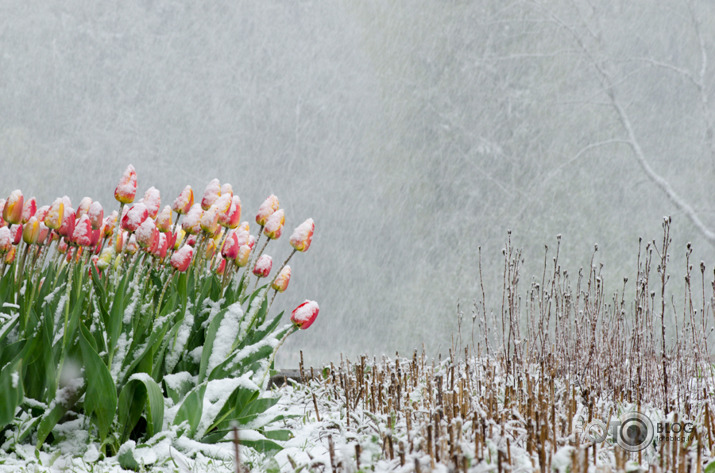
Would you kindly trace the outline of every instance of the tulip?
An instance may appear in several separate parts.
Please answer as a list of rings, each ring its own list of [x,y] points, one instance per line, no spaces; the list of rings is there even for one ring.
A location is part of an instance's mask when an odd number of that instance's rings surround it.
[[[16,247],[12,246],[5,256],[5,263],[8,264],[12,264],[15,259],[16,253]]]
[[[39,207],[35,213],[34,215],[40,222],[44,222],[46,216],[50,208],[49,206],[45,205],[46,206]]]
[[[306,300],[292,311],[290,320],[300,329],[304,330],[310,327],[317,317],[319,310],[318,302]]]
[[[93,234],[89,217],[85,214],[78,220],[74,228],[72,235],[72,241],[78,245],[83,247],[85,246],[89,246],[92,244]]]
[[[97,254],[99,253],[100,247],[98,244],[99,241],[101,236],[101,230],[99,229],[93,229],[92,232],[91,240],[91,244],[90,246],[94,248],[94,252]]]
[[[201,202],[201,206],[203,210],[207,210],[211,207],[221,194],[221,188],[220,183],[218,179],[213,179],[209,183],[205,189]]]
[[[171,231],[172,217],[172,211],[170,206],[166,205],[159,213],[156,218],[156,225],[158,230],[163,233]]]
[[[13,244],[16,245],[21,241],[23,233],[23,225],[19,224],[17,225],[12,225],[8,227],[10,230],[13,237]]]
[[[296,228],[290,238],[290,243],[293,248],[298,251],[304,252],[308,250],[311,244],[315,226],[313,219],[309,218]]]
[[[158,242],[155,248],[153,249],[152,254],[161,259],[165,258],[169,247],[171,243],[171,239],[167,236],[171,233],[159,233],[159,237],[157,240]]]
[[[289,265],[285,265],[271,285],[272,288],[279,292],[284,292],[287,288],[290,281],[291,275],[291,268]]]
[[[23,226],[23,232],[22,237],[25,243],[29,245],[37,243],[40,235],[40,223],[36,217],[32,216]]]
[[[143,222],[147,219],[149,215],[148,211],[146,207],[143,203],[137,203],[131,207],[123,217],[121,222],[122,228],[130,232],[135,232]]]
[[[218,230],[218,212],[217,207],[213,206],[204,212],[200,221],[200,228],[205,232],[213,236]]]
[[[110,266],[116,255],[115,251],[112,247],[108,247],[103,249],[97,261],[97,266],[100,270],[104,270]]]
[[[236,195],[234,195],[231,200],[231,204],[228,211],[219,215],[219,224],[226,228],[235,229],[238,225],[240,220],[241,214],[241,203],[240,198]]]
[[[22,224],[27,223],[31,217],[35,215],[37,210],[37,202],[35,197],[32,197],[24,203],[22,215]]]
[[[187,185],[175,200],[172,205],[172,210],[179,214],[184,214],[188,213],[191,208],[194,204],[194,194],[191,186]]]
[[[125,241],[127,240],[127,233],[119,228],[119,233],[117,237],[114,241],[114,244],[113,248],[118,255],[119,258],[121,258],[121,253],[123,249]]]
[[[270,239],[277,239],[281,236],[284,223],[285,223],[285,213],[283,209],[279,209],[270,216],[267,220],[264,227],[264,234]]]
[[[173,245],[172,245],[174,250],[178,250],[182,243],[186,235],[186,232],[182,229],[180,227],[174,235],[173,240]]]
[[[18,224],[22,222],[23,206],[24,200],[22,192],[19,190],[15,190],[10,194],[5,203],[2,214],[3,219],[9,224]]]
[[[69,207],[65,207],[64,216],[62,222],[62,224],[59,229],[58,232],[60,235],[70,239],[73,234],[76,220],[75,216],[75,212],[73,208]]]
[[[104,214],[102,206],[97,200],[90,205],[87,215],[89,216],[91,225],[93,230],[96,230],[101,228],[103,222]]]
[[[197,239],[197,237],[198,236],[189,234],[186,238],[185,243],[185,244],[190,246],[193,247],[196,245]]]
[[[230,209],[232,202],[232,195],[228,194],[222,195],[217,198],[212,206],[216,208],[219,214],[226,214]]]
[[[231,231],[225,240],[221,249],[221,254],[224,258],[231,259],[235,259],[238,254],[239,247],[238,240],[238,236],[235,231]]]
[[[104,218],[102,229],[102,237],[107,238],[112,236],[117,222],[118,214],[115,210],[110,215]]]
[[[220,190],[220,196],[227,195],[233,196],[234,194],[232,186],[230,183],[225,183],[221,185]]]
[[[76,214],[76,218],[81,218],[81,216],[87,214],[92,204],[92,199],[89,197],[84,197],[80,202],[77,209]]]
[[[141,248],[150,249],[157,243],[159,233],[153,220],[148,217],[137,229],[135,233],[137,242]]]
[[[185,245],[173,254],[170,260],[170,264],[178,271],[183,272],[187,270],[192,259],[193,255],[193,247]]]
[[[256,243],[256,239],[253,235],[249,235],[248,238],[248,240],[246,244],[252,249],[254,248]]]
[[[201,219],[203,215],[203,211],[200,205],[194,204],[186,215],[182,222],[182,227],[186,232],[193,235],[199,233],[201,229],[200,225]]]
[[[252,250],[251,246],[245,245],[241,245],[238,250],[237,254],[235,258],[235,262],[238,267],[243,267],[247,266],[249,261]]]
[[[48,236],[51,237],[51,234],[49,233],[49,229],[44,223],[40,222],[39,225],[39,229],[40,227],[38,238],[36,243],[39,245],[43,245],[47,243],[48,241]]]
[[[0,227],[3,227],[7,225],[7,224],[2,217],[3,212],[6,201],[5,199],[0,199]]]
[[[59,242],[57,246],[57,250],[62,254],[68,253],[67,252],[68,248],[68,244],[65,238],[62,238]]]
[[[9,252],[13,245],[13,238],[12,233],[8,227],[0,227],[0,255]]]
[[[269,275],[272,268],[272,258],[269,256],[264,254],[259,257],[253,269],[253,274],[260,278],[266,277]]]
[[[204,254],[204,256],[206,260],[210,260],[214,256],[216,249],[217,245],[215,240],[211,239],[210,238],[207,242],[206,247]]]
[[[62,225],[64,219],[64,215],[65,209],[64,202],[58,198],[53,203],[50,207],[43,221],[48,228],[56,230],[59,230]]]
[[[259,208],[258,212],[256,216],[256,221],[260,226],[264,226],[269,216],[279,209],[279,201],[277,197],[272,194],[263,202]]]
[[[136,236],[132,233],[129,237],[127,241],[125,243],[125,248],[124,250],[126,254],[132,255],[136,254],[136,253],[139,249],[139,247],[136,240]]]
[[[217,275],[223,275],[225,271],[226,265],[226,259],[223,259],[222,257],[221,261],[215,271]]]
[[[152,186],[145,193],[143,200],[144,205],[146,206],[149,212],[149,216],[153,219],[156,217],[161,206],[161,199],[159,190]]]
[[[133,203],[135,197],[137,188],[137,174],[132,164],[128,165],[121,178],[119,183],[115,189],[114,196],[116,200],[123,204]]]

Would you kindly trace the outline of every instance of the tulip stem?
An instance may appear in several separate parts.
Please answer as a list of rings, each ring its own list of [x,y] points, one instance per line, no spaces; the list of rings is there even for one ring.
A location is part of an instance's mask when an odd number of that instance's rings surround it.
[[[276,354],[287,338],[298,330],[298,327],[295,325],[293,325],[280,340],[278,344],[274,349],[271,355],[271,357],[265,372],[258,386],[264,389],[264,384],[267,376],[270,371],[272,366],[273,366]]]

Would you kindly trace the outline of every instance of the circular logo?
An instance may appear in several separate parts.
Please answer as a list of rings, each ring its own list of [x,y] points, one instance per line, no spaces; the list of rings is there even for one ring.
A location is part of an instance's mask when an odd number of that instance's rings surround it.
[[[599,419],[594,420],[585,427],[583,434],[583,436],[589,440],[594,443],[600,443],[606,440],[608,432],[607,424]]]
[[[620,420],[621,422],[619,430],[618,428],[617,444],[626,451],[633,452],[641,451],[651,444],[654,436],[654,429],[652,423],[648,417],[638,412],[631,412],[623,415]]]

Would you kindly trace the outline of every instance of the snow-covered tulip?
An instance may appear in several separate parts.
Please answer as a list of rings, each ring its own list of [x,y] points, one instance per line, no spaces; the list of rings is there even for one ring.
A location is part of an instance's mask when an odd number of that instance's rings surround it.
[[[58,230],[59,234],[69,239],[72,237],[74,230],[76,221],[76,217],[74,209],[70,207],[65,206],[63,219],[62,224]]]
[[[124,231],[120,229],[117,238],[115,238],[113,244],[113,248],[118,255],[123,251],[124,245],[127,239],[128,234]]]
[[[232,202],[232,196],[228,194],[224,195],[222,194],[217,198],[212,206],[216,208],[219,214],[223,214],[227,213],[230,209]]]
[[[90,206],[87,214],[90,220],[93,231],[101,228],[103,222],[104,214],[103,207],[98,201],[94,201]]]
[[[55,230],[59,230],[62,224],[64,217],[64,212],[65,208],[64,203],[61,199],[58,198],[53,202],[48,211],[43,221],[48,228]]]
[[[315,226],[313,219],[309,218],[296,228],[290,238],[290,243],[293,248],[298,251],[304,252],[308,250],[311,244]]]
[[[204,212],[200,221],[200,228],[205,232],[213,236],[218,230],[218,210],[214,205]]]
[[[125,170],[121,178],[119,183],[115,189],[114,196],[116,200],[123,204],[132,203],[136,195],[137,185],[137,176],[135,168],[130,163]]]
[[[163,233],[171,231],[172,217],[172,211],[170,206],[166,205],[159,213],[156,218],[156,225],[158,230]]]
[[[277,239],[281,236],[283,227],[285,222],[285,213],[283,209],[279,209],[270,216],[267,220],[264,227],[263,233],[270,239]]]
[[[241,202],[239,196],[233,195],[231,200],[231,204],[228,211],[219,215],[219,224],[227,228],[232,229],[236,229],[240,221],[241,213]]]
[[[116,255],[112,247],[108,247],[103,249],[97,261],[97,265],[98,269],[103,270],[109,267],[114,259]]]
[[[38,238],[36,242],[39,245],[43,245],[47,243],[48,243],[48,236],[50,236],[49,229],[44,223],[40,222],[39,225],[39,233]]]
[[[153,186],[146,191],[142,201],[147,208],[148,209],[149,215],[153,220],[157,215],[161,206],[161,202],[160,191]]]
[[[204,212],[199,204],[194,204],[188,212],[184,218],[182,222],[182,227],[186,233],[191,234],[198,234],[201,230],[200,222]]]
[[[135,233],[137,242],[139,246],[145,249],[150,249],[157,244],[159,233],[154,222],[151,218],[147,218],[137,229]]]
[[[39,207],[35,213],[34,215],[40,222],[44,222],[46,216],[48,212],[50,207],[46,205],[45,206]]]
[[[187,234],[186,233],[181,227],[174,235],[173,239],[173,243],[172,245],[174,250],[178,250]]]
[[[148,211],[146,207],[143,203],[137,203],[130,208],[127,212],[122,219],[121,224],[122,228],[130,232],[135,232],[143,222],[147,219],[149,215]]]
[[[235,259],[238,254],[238,251],[240,246],[238,243],[238,236],[235,231],[231,231],[226,238],[221,249],[221,254],[224,258],[231,259]]]
[[[207,260],[211,260],[213,257],[216,251],[217,245],[215,240],[213,239],[208,239],[206,245],[206,247],[204,253],[204,258]]]
[[[3,212],[6,201],[5,199],[0,199],[0,227],[3,227],[7,225],[7,224],[2,217]]]
[[[2,218],[9,224],[17,224],[21,223],[22,219],[24,199],[22,192],[19,190],[14,190],[6,200],[2,213]]]
[[[14,225],[8,226],[11,232],[13,239],[13,245],[17,245],[22,239],[23,229],[23,225],[19,224],[18,225]]]
[[[12,246],[5,256],[5,263],[8,264],[12,264],[15,259],[16,253],[16,247]]]
[[[225,183],[221,185],[220,190],[220,196],[227,195],[233,196],[234,194],[232,186],[230,183]]]
[[[171,239],[169,237],[170,233],[159,233],[158,242],[156,246],[152,251],[152,254],[161,259],[165,258],[169,247],[171,243]]]
[[[177,251],[173,254],[170,260],[170,264],[178,271],[183,272],[187,270],[192,259],[193,255],[193,248],[188,245],[184,245]]]
[[[22,237],[25,243],[30,244],[34,244],[38,241],[40,234],[40,223],[34,215],[23,226],[23,233]]]
[[[187,235],[185,238],[185,244],[191,246],[191,247],[195,247],[197,241],[197,237],[196,235],[188,234]]]
[[[219,275],[223,275],[225,271],[226,265],[226,259],[222,258],[221,257],[221,261],[219,264],[216,268],[215,272]]]
[[[259,257],[255,264],[253,270],[253,274],[260,278],[268,277],[272,268],[272,258],[268,255],[263,254]]]
[[[36,214],[37,208],[37,201],[35,197],[31,197],[30,199],[26,200],[23,207],[22,218],[22,222],[23,224],[29,221],[30,218]]]
[[[238,267],[243,267],[247,266],[249,261],[252,250],[251,246],[245,245],[241,245],[238,250],[237,254],[235,258],[235,262]]]
[[[275,195],[271,194],[261,205],[256,216],[256,221],[260,226],[264,226],[269,216],[279,209],[279,200]]]
[[[221,188],[220,183],[218,179],[212,179],[207,185],[204,191],[201,202],[201,206],[203,210],[207,210],[211,207],[221,194]]]
[[[290,320],[300,329],[304,330],[310,327],[317,317],[319,310],[318,302],[307,300],[293,310]]]
[[[118,214],[115,210],[110,215],[104,218],[103,222],[102,231],[102,237],[107,238],[112,236],[117,222]]]
[[[59,251],[59,253],[63,254],[67,253],[68,247],[69,247],[67,242],[65,238],[61,238],[63,239],[60,239],[58,244],[57,247],[57,251]]]
[[[284,292],[287,288],[290,281],[291,275],[291,267],[287,264],[279,273],[276,278],[271,285],[272,288],[279,292]]]
[[[12,232],[10,230],[7,226],[3,227],[0,227],[0,254],[7,253],[12,248],[13,244]]]
[[[137,243],[135,235],[132,233],[129,237],[125,244],[124,252],[130,255],[132,255],[136,254],[139,249],[139,247]]]
[[[77,208],[76,214],[76,218],[80,219],[82,215],[88,214],[90,208],[92,204],[92,199],[89,197],[84,197],[80,202],[80,203]]]
[[[71,240],[75,243],[80,246],[89,246],[92,244],[93,234],[89,217],[85,214],[78,220],[74,228]]]
[[[190,185],[187,185],[181,192],[177,198],[174,201],[171,207],[173,211],[180,215],[188,213],[194,204],[194,194],[192,189]]]

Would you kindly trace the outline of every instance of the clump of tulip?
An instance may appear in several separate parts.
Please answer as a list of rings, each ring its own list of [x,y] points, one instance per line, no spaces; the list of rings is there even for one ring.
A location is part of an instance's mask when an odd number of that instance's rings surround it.
[[[140,373],[147,393],[149,373],[158,386],[164,377],[187,371],[197,383],[194,389],[204,389],[211,381],[248,376],[257,386],[264,386],[276,351],[291,333],[310,327],[318,313],[317,302],[305,302],[292,311],[289,324],[280,327],[283,314],[267,317],[277,294],[287,292],[293,269],[287,264],[296,253],[309,250],[315,228],[311,218],[296,226],[287,243],[292,247],[287,258],[279,265],[265,252],[269,244],[280,245],[287,217],[275,194],[268,197],[257,209],[254,228],[242,217],[243,203],[230,184],[213,179],[195,201],[195,192],[189,184],[167,205],[163,204],[160,190],[152,186],[137,198],[138,178],[135,168],[129,164],[113,192],[119,208],[110,209],[88,196],[74,205],[66,195],[40,206],[34,197],[26,198],[19,189],[0,200],[0,289],[9,288],[4,295],[6,307],[17,307],[16,330],[0,331],[0,360],[14,360],[14,354],[4,354],[3,347],[30,341],[46,353],[17,366],[17,376],[26,396],[47,406],[47,413],[38,412],[36,438],[40,445],[64,415],[62,409],[81,411],[96,425],[98,435],[110,452],[119,447],[106,439],[109,427],[123,415],[136,424],[144,408],[140,400],[128,405],[137,412],[130,414],[116,406],[125,387],[131,397]],[[179,409],[174,425],[187,427],[188,436],[219,439],[231,416],[200,423],[215,430],[202,431]],[[80,360],[86,380],[74,395],[59,385],[67,357]],[[185,399],[170,389],[170,381],[157,388],[172,405],[180,405]],[[218,335],[233,337],[233,343],[220,345],[220,357],[212,345]],[[152,432],[154,418],[145,415],[147,435]],[[0,378],[15,366],[0,366]],[[0,432],[9,422],[0,414]],[[133,427],[116,439],[124,442]],[[257,396],[237,396],[249,403]],[[63,402],[57,403],[54,394],[62,392]],[[48,359],[57,364],[50,370]],[[4,410],[12,413],[19,405]]]

